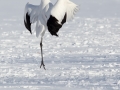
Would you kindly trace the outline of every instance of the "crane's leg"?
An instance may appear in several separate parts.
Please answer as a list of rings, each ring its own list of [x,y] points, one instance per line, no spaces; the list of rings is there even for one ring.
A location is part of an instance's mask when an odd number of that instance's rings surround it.
[[[41,51],[41,59],[42,57],[40,68],[43,66],[43,67],[46,71],[43,59],[43,54],[42,45],[43,47],[42,42],[42,37],[41,39],[40,45]]]

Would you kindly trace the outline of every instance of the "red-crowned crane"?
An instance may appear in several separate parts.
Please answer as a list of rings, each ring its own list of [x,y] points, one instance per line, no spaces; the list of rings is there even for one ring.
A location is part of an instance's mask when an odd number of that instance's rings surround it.
[[[32,35],[31,24],[35,23],[36,25],[35,29],[36,31],[36,36],[39,37],[40,35],[41,39],[40,42],[41,54],[41,58],[42,58],[40,67],[41,69],[42,65],[45,70],[45,65],[43,59],[43,54],[42,45],[43,47],[42,43],[43,37],[45,33],[46,30],[48,30],[52,36],[53,35],[58,36],[57,34],[59,30],[65,22],[72,19],[76,13],[78,9],[78,5],[75,4],[69,0],[57,0],[57,1],[54,5],[49,1],[51,0],[41,0],[41,1],[40,5],[34,5],[27,3],[25,7],[24,16],[24,22],[25,26],[30,32]]]

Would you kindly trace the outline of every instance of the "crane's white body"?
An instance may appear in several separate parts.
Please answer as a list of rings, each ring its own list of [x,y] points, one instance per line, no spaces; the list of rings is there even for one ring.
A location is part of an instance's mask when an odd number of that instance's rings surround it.
[[[72,19],[73,18],[75,13],[78,8],[78,6],[72,2],[68,0],[57,0],[57,1],[54,6],[50,1],[51,0],[41,0],[41,1],[40,5],[34,5],[27,3],[25,7],[24,18],[26,22],[26,14],[27,12],[30,16],[30,22],[32,23],[36,23],[36,29],[35,27],[36,33],[37,38],[40,34],[42,37],[47,29],[47,24],[46,26],[47,21],[50,17],[50,15],[54,16],[58,21],[58,22],[60,25],[65,13],[67,13],[67,21]]]

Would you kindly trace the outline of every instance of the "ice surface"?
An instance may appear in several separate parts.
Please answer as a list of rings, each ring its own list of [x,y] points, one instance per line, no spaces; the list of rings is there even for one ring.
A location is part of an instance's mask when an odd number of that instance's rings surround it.
[[[50,35],[49,32],[46,32],[43,43],[44,53],[44,57],[45,63],[47,70],[41,69],[39,67],[41,59],[40,54],[40,50],[39,43],[40,39],[35,37],[35,34],[31,35],[25,28],[23,22],[24,5],[28,2],[37,4],[41,2],[38,0],[35,1],[31,0],[18,1],[14,0],[10,1],[6,0],[2,0],[0,4],[0,11],[2,12],[0,15],[0,90],[62,90],[104,90],[120,90],[120,16],[119,18],[120,12],[116,7],[120,7],[120,0],[103,0],[105,1],[97,0],[72,0],[79,4],[81,8],[79,12],[76,16],[71,22],[67,22],[60,31],[58,38]],[[102,6],[99,10],[100,12],[98,13],[96,8]],[[107,11],[111,8],[111,12]],[[97,15],[100,13],[101,11],[101,15]],[[112,2],[114,6],[111,5]],[[107,7],[110,8],[103,9]]]

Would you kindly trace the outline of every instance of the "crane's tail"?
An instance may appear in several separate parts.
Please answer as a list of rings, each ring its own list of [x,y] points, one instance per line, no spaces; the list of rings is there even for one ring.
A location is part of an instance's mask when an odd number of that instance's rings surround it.
[[[68,0],[67,7],[67,21],[73,19],[74,17],[74,16],[79,9],[79,6],[72,2]]]

